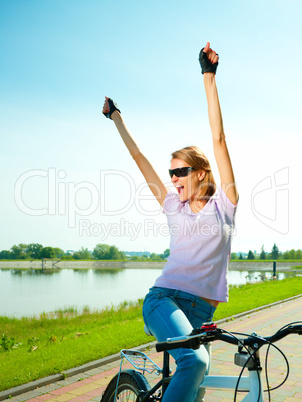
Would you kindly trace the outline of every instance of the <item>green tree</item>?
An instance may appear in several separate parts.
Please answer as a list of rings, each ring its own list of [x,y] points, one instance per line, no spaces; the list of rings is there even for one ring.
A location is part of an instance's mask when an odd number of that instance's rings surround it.
[[[20,243],[17,247],[17,245],[13,245],[11,249],[11,253],[12,259],[26,259],[28,256],[26,252],[27,246],[28,245],[24,244]]]
[[[132,255],[134,256],[131,256],[130,260],[133,261],[139,261],[140,259],[140,257],[136,255]]]
[[[262,245],[260,255],[260,260],[265,260],[266,258],[266,254],[264,250],[264,245]]]
[[[250,250],[249,250],[247,258],[249,260],[254,260],[255,258],[255,257],[254,253]]]
[[[97,244],[94,249],[92,254],[95,259],[100,259],[98,260],[104,259],[108,259],[109,252],[110,248],[110,246],[106,244]]]
[[[296,251],[293,249],[292,248],[289,252],[289,259],[296,259]]]
[[[151,253],[150,255],[150,259],[156,261],[162,260],[161,259],[160,255],[155,253]]]
[[[166,249],[163,254],[164,258],[165,259],[169,257],[170,253],[170,249]]]
[[[243,260],[242,252],[241,254],[240,252],[239,259],[239,260]]]
[[[54,248],[55,256],[56,258],[60,258],[64,256],[65,254],[65,252],[61,249],[57,247]]]
[[[125,257],[123,252],[119,251],[117,247],[115,246],[110,246],[108,257],[108,259],[123,259]]]
[[[292,259],[301,260],[302,258],[302,252],[299,248],[298,250],[290,249],[292,250],[288,250],[283,253],[282,256],[283,259]]]
[[[53,259],[51,258],[56,258],[56,253],[54,248],[50,247],[43,247],[41,251],[41,258],[48,258]]]
[[[2,250],[0,253],[0,259],[9,259],[13,258],[11,256],[11,251],[7,250]]]
[[[44,247],[40,244],[36,243],[31,243],[27,246],[26,251],[31,258],[34,259],[41,259],[41,252],[43,248]]]
[[[237,258],[237,254],[234,252],[232,252],[230,258],[232,260],[238,259]]]
[[[84,249],[83,246],[79,251],[74,253],[73,257],[76,259],[86,260],[91,259],[91,254],[87,248]]]
[[[279,250],[275,243],[274,243],[271,253],[271,258],[275,260],[279,258],[279,254],[280,254]]]
[[[60,258],[63,260],[70,260],[68,261],[74,260],[73,256],[69,253],[66,254],[65,252],[65,255],[62,257]]]

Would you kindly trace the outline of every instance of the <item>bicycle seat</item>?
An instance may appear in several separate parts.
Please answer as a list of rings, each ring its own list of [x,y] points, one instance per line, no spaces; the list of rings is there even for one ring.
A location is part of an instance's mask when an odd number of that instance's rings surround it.
[[[144,328],[144,333],[145,331],[146,335],[151,336],[153,336],[153,335],[150,331],[148,327],[147,327],[145,323]]]

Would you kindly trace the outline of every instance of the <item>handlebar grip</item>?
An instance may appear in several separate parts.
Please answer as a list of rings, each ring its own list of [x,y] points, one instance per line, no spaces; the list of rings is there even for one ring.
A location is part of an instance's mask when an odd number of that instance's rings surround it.
[[[156,344],[156,350],[157,352],[161,352],[176,349],[182,347],[183,343],[182,341],[180,347],[180,342],[169,343],[167,342],[161,342]]]
[[[156,344],[156,351],[159,352],[182,348],[191,349],[197,349],[201,346],[197,338],[192,338],[194,339],[183,340],[185,341],[171,342],[160,342]]]

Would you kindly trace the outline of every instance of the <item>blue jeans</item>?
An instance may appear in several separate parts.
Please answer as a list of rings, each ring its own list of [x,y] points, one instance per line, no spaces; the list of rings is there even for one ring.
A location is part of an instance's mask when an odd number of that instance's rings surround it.
[[[169,337],[173,337],[187,335],[191,332],[193,328],[198,328],[204,323],[212,320],[216,308],[202,299],[186,292],[166,288],[152,287],[144,300],[143,311],[144,321],[149,330],[156,338],[159,342],[164,341]],[[177,367],[176,371],[164,395],[163,402],[193,402],[197,400],[202,400],[203,396],[197,396],[199,386],[202,382],[209,366],[209,355],[205,347],[201,346],[198,350],[186,349],[176,349],[169,352],[175,360]]]

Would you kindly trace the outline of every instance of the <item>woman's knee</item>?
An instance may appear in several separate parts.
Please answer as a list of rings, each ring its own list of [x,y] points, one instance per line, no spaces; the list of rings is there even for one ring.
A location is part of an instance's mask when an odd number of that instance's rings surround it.
[[[178,367],[181,368],[186,369],[190,369],[196,373],[200,373],[200,375],[204,375],[208,369],[209,361],[207,353],[200,353],[200,350],[196,351],[190,349],[189,353],[184,353],[180,355],[176,362]]]

